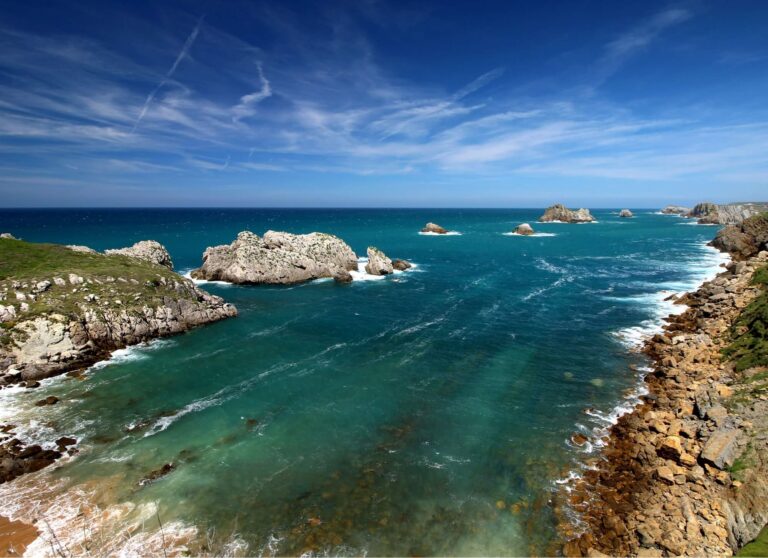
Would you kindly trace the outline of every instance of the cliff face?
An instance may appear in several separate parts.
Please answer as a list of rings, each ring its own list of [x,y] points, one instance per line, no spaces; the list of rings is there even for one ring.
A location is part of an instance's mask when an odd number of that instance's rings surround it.
[[[748,218],[768,211],[768,203],[733,203],[735,204],[718,205],[719,224],[728,225],[741,223]]]
[[[188,330],[193,327],[237,315],[234,307],[196,287],[192,282],[169,270],[165,261],[160,265],[136,255],[106,255],[69,249],[63,246],[28,243],[16,240],[2,239],[0,245],[0,384],[29,382],[90,365],[115,349]],[[153,246],[149,259],[166,252]]]
[[[751,257],[768,246],[768,212],[746,218],[737,224],[729,225],[720,230],[711,244],[722,251],[730,253],[734,259],[741,260]]]

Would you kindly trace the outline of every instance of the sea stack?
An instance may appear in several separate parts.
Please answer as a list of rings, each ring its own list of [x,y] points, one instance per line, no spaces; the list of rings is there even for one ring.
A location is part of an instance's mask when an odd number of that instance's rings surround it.
[[[231,244],[212,247],[205,250],[201,267],[191,273],[192,278],[224,281],[239,284],[276,284],[289,285],[320,278],[342,277],[341,271],[357,271],[357,256],[350,246],[336,236],[317,232],[297,235],[284,232],[268,231],[261,237],[249,231],[242,231]]]
[[[532,227],[527,223],[522,223],[515,228],[514,233],[518,235],[527,236],[533,235],[534,231]]]
[[[577,210],[572,210],[567,208],[561,204],[556,204],[546,209],[543,215],[539,218],[539,222],[552,222],[575,223],[583,223],[596,221],[588,209],[581,208]]]
[[[633,217],[633,213],[628,209],[622,209],[619,214],[619,217],[625,218],[629,218]]]
[[[421,230],[422,233],[446,234],[450,231],[437,224],[429,222]]]
[[[375,247],[368,247],[367,252],[368,261],[365,267],[366,273],[373,275],[386,275],[394,273],[393,263],[382,251]]]

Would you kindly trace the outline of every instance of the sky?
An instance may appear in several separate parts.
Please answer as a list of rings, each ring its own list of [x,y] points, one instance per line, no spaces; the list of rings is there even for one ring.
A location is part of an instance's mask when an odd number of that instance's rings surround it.
[[[603,1],[400,2],[380,0],[276,1],[8,0],[0,11],[0,202],[2,207],[541,207],[555,203],[591,207],[652,207],[700,202],[765,201],[768,195],[768,3],[763,0]]]

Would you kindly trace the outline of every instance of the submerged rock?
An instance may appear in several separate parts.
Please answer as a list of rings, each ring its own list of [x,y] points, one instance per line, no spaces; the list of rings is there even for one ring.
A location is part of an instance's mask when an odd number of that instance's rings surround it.
[[[543,215],[539,218],[539,222],[558,222],[573,223],[592,222],[595,220],[588,209],[581,208],[577,210],[572,210],[567,208],[561,204],[556,204],[546,209]]]
[[[522,223],[515,228],[514,233],[526,236],[533,235],[534,231],[532,227],[527,223]]]
[[[193,278],[224,281],[240,284],[293,284],[324,277],[333,277],[340,271],[352,271],[357,269],[357,257],[353,250],[341,239],[333,235],[322,233],[314,233],[298,235],[282,232],[269,231],[260,237],[249,231],[242,231],[232,244],[208,248],[203,255],[203,265],[192,273]]]
[[[442,234],[446,234],[450,231],[435,223],[430,222],[425,225],[425,227],[421,229],[421,232],[426,233]]]
[[[136,258],[163,266],[173,270],[173,264],[170,255],[164,246],[158,242],[151,240],[145,240],[136,243],[130,247],[118,249],[112,249],[104,251],[106,255],[123,255]]]
[[[392,262],[382,251],[375,247],[368,247],[367,251],[368,261],[365,267],[366,272],[372,275],[385,275],[392,274],[394,270]]]
[[[629,218],[633,217],[633,213],[628,209],[622,209],[619,214],[619,217],[625,218]]]

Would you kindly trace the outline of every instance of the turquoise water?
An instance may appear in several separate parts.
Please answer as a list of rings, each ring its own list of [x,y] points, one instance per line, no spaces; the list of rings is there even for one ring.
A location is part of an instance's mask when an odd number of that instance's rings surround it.
[[[65,433],[80,439],[81,454],[56,469],[45,470],[36,482],[45,483],[60,508],[81,488],[104,484],[89,497],[103,507],[122,505],[141,532],[157,528],[147,517],[148,508],[170,529],[194,526],[209,547],[249,553],[411,555],[516,555],[552,551],[557,519],[551,503],[559,482],[574,473],[597,440],[579,449],[568,441],[572,432],[600,433],[638,389],[638,373],[628,366],[644,362],[629,350],[673,308],[662,300],[669,292],[689,289],[716,270],[721,258],[703,245],[717,229],[639,209],[634,220],[619,219],[614,211],[594,211],[598,224],[535,224],[542,210],[86,210],[82,211],[0,211],[0,227],[28,240],[90,245],[99,250],[150,238],[164,243],[181,273],[198,265],[205,246],[230,242],[240,230],[324,231],[340,235],[362,256],[368,244],[417,264],[415,270],[381,280],[358,281],[346,286],[320,281],[293,287],[242,287],[214,284],[202,286],[238,306],[239,317],[141,348],[123,351],[81,379],[56,378],[34,392],[1,392],[4,421],[10,417],[26,432],[52,440]],[[41,420],[31,404],[49,393],[63,399]],[[427,220],[462,233],[443,237],[416,234]],[[177,469],[143,488],[137,485],[146,474],[170,461]],[[503,235],[523,221],[552,236],[522,237]],[[23,502],[5,487],[5,513],[20,513],[31,497],[25,492]]]

